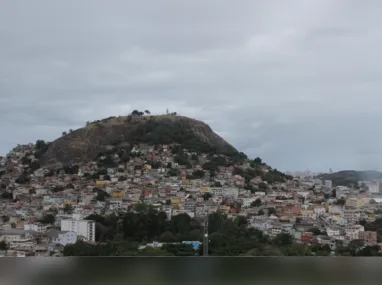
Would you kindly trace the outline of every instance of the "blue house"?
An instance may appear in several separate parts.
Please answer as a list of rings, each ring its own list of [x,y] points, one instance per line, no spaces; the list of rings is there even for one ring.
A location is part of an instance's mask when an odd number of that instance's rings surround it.
[[[182,241],[182,244],[188,244],[192,245],[195,250],[196,250],[200,247],[201,243],[202,242],[196,241]]]

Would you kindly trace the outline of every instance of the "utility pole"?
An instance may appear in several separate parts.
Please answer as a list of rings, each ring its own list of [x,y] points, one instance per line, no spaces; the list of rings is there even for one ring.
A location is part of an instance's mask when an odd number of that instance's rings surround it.
[[[208,245],[209,241],[208,230],[208,213],[205,209],[204,211],[204,228],[203,245],[203,256],[208,256]]]

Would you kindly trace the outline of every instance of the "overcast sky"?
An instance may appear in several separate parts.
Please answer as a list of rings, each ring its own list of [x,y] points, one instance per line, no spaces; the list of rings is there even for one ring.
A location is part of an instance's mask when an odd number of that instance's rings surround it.
[[[4,155],[16,145],[43,139],[50,141],[69,129],[83,127],[86,121],[127,114],[134,109],[148,109],[153,113],[164,113],[168,108],[181,114],[205,121],[212,129],[250,157],[260,156],[272,166],[281,170],[306,170],[323,171],[345,169],[382,169],[382,34],[381,1],[336,0],[266,1],[196,0],[191,1],[167,0],[123,0],[119,1],[77,0],[54,1],[50,0],[2,0],[0,6],[0,155]]]

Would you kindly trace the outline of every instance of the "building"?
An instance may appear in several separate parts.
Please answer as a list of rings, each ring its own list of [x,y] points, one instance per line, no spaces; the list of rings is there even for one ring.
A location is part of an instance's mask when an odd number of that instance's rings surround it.
[[[380,192],[379,188],[380,190],[380,183],[376,181],[372,181],[370,182],[369,182],[367,186],[368,186],[369,193],[378,193]]]
[[[326,230],[327,236],[330,237],[334,236],[338,236],[340,235],[340,231],[339,228],[331,227],[333,228],[327,227]]]
[[[350,209],[346,209],[345,211],[344,209],[344,217],[347,222],[347,224],[354,224],[358,223],[358,222],[360,218],[360,213],[355,210]]]
[[[27,223],[25,224],[24,225],[24,230],[28,231],[43,232],[47,231],[47,225],[45,225],[41,223]]]
[[[304,232],[303,234],[302,232],[300,239],[302,243],[312,243],[313,239],[313,237],[312,233],[308,232]]]
[[[57,244],[64,246],[69,245],[67,244],[72,244],[76,243],[77,239],[77,233],[73,232],[61,232],[55,231],[51,236],[52,240],[51,238],[52,243]]]
[[[364,202],[362,199],[354,198],[350,198],[346,200],[346,206],[349,208],[355,209],[359,209],[363,206]]]
[[[95,242],[95,221],[87,220],[82,220],[77,216],[72,219],[67,219],[61,220],[61,231],[70,232],[74,232],[76,233],[78,237],[84,237],[82,238],[86,241],[92,242]]]
[[[376,245],[377,245],[377,232],[371,231],[362,231],[360,232],[359,233],[359,239],[363,239],[364,240],[364,244],[369,246]]]
[[[358,239],[360,238],[359,234],[364,231],[364,227],[361,225],[350,225],[352,226],[347,226],[345,229],[345,236],[349,237],[351,240]]]

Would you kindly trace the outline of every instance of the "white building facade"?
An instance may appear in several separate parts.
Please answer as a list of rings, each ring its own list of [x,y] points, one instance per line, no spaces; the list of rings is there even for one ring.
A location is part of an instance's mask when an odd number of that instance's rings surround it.
[[[78,237],[83,237],[85,241],[91,242],[95,242],[95,221],[78,219],[78,217],[74,217],[74,219],[67,219],[61,220],[61,231],[74,232],[76,233]]]
[[[45,225],[41,223],[27,223],[25,224],[24,225],[24,230],[29,231],[42,232],[46,232],[48,227]]]
[[[72,244],[76,243],[77,239],[77,233],[75,232],[60,232],[57,237],[53,239],[53,243],[63,245],[61,246],[65,246],[69,244]]]

